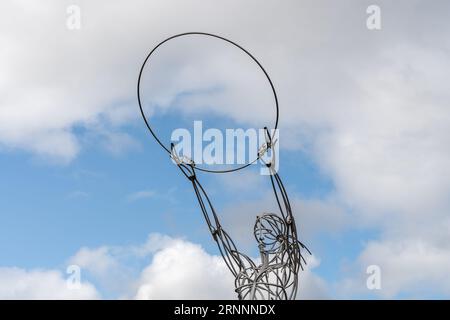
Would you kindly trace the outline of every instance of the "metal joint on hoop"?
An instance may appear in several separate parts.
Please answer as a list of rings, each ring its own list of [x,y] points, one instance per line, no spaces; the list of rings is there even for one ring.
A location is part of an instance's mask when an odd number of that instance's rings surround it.
[[[190,166],[193,167],[195,166],[195,162],[190,158],[184,155],[180,156],[176,151],[175,147],[173,143],[171,143],[171,152],[170,157],[175,161],[177,165],[180,165],[185,164]]]
[[[258,151],[258,158],[260,158],[266,153],[269,148],[270,147],[266,144],[268,143],[263,143],[265,144],[262,144]]]
[[[260,158],[265,154],[266,154],[268,150],[273,148],[273,146],[277,143],[278,139],[276,139],[272,141],[272,138],[269,131],[267,127],[264,127],[265,143],[262,144],[258,151],[258,158]]]

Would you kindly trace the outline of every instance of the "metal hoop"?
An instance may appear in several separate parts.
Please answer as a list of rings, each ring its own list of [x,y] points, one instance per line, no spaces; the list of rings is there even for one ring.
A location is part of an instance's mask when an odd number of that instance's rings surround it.
[[[234,42],[221,36],[213,34],[201,32],[188,32],[175,35],[165,39],[153,48],[147,56],[142,65],[139,73],[137,85],[137,92],[138,102],[141,114],[144,121],[148,129],[154,138],[160,146],[170,154],[172,154],[172,150],[163,144],[154,131],[150,125],[146,117],[141,103],[140,84],[144,68],[147,62],[151,56],[160,46],[169,41],[173,39],[185,36],[192,35],[199,35],[211,37],[219,39],[228,42],[247,54],[259,67],[262,70],[270,85],[273,93],[275,104],[276,110],[276,114],[275,125],[274,129],[277,129],[278,125],[279,111],[278,100],[275,88],[268,74],[259,61],[249,52],[241,46]],[[196,169],[204,172],[215,173],[223,173],[234,172],[245,168],[253,164],[260,159],[259,153],[256,158],[252,161],[246,164],[239,167],[227,170],[214,170],[196,167]]]

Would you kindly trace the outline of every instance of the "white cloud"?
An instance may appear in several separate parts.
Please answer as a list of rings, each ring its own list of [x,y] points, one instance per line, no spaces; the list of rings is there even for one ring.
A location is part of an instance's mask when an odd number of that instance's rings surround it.
[[[183,240],[175,239],[169,245],[154,254],[151,264],[144,269],[141,275],[136,295],[136,299],[237,299],[234,290],[234,279],[223,261],[222,257],[208,254],[201,246]],[[302,299],[327,298],[327,290],[325,282],[311,271],[320,263],[313,257],[308,257],[308,265],[304,271],[299,274],[300,289],[298,298]]]
[[[89,5],[82,6],[83,29],[76,31],[71,31],[66,28],[66,5],[57,1],[47,5],[45,10],[39,5],[30,1],[4,1],[0,6],[2,24],[0,34],[4,45],[0,55],[2,74],[2,97],[0,101],[0,143],[9,148],[18,148],[29,150],[38,155],[64,162],[72,160],[78,153],[81,148],[79,138],[74,133],[74,127],[79,126],[89,129],[91,125],[101,120],[100,115],[111,113],[111,120],[117,117],[117,101],[127,102],[127,107],[134,110],[134,105],[129,103],[133,97],[130,93],[134,85],[136,68],[132,62],[139,60],[140,55],[130,55],[137,60],[121,57],[121,48],[114,44],[114,40],[105,35],[103,27],[97,27],[95,21],[89,22],[88,15],[92,12],[99,21],[107,22],[107,17],[102,15],[101,8]],[[114,34],[114,26],[110,25],[109,35]],[[118,67],[127,60],[127,67]]]
[[[95,282],[112,297],[144,299],[236,299],[234,288],[234,279],[220,256],[207,253],[200,245],[181,239],[159,234],[150,234],[146,242],[138,245],[120,246],[104,246],[97,248],[82,248],[73,257],[69,259],[69,263],[78,265],[83,272],[88,272]],[[324,281],[311,271],[320,264],[314,256],[310,256],[305,271],[300,274],[300,280],[299,299],[328,298],[327,287]]]
[[[137,289],[139,276],[146,264],[149,258],[156,252],[178,240],[165,235],[157,234],[150,234],[148,238],[144,243],[136,245],[118,246],[102,246],[95,248],[84,247],[79,250],[68,260],[68,264],[79,266],[84,274],[90,276],[96,285],[101,291],[106,293],[108,298],[130,298],[134,296]]]
[[[72,265],[76,265],[81,268],[82,274],[90,276],[98,289],[105,293],[107,298],[115,297],[119,298],[123,298],[130,295],[133,290],[134,283],[137,271],[133,270],[133,266],[126,263],[127,252],[124,252],[124,248],[118,247],[103,246],[93,249],[85,247],[81,248],[77,253],[68,260],[68,264]]]
[[[72,288],[67,285],[67,281],[59,271],[53,270],[26,270],[18,268],[10,268],[0,267],[0,299],[98,299],[99,295],[96,289],[90,283],[82,282],[78,288]]]
[[[130,253],[137,256],[141,258],[170,246],[176,241],[180,241],[180,239],[174,238],[167,235],[156,233],[151,233],[143,244],[131,246],[127,249]]]
[[[331,297],[330,293],[329,286],[324,279],[314,273],[312,270],[320,265],[320,260],[313,255],[306,255],[305,258],[307,263],[304,267],[304,271],[301,272],[299,278],[299,290],[297,295],[297,299],[301,300],[316,299],[328,299]]]
[[[439,52],[412,46],[401,46],[383,51],[383,57],[389,62],[388,66],[381,66],[365,76],[356,76],[365,95],[360,98],[358,107],[348,106],[340,111],[358,121],[343,118],[331,119],[334,123],[332,131],[323,135],[316,143],[317,160],[333,178],[339,193],[347,202],[361,210],[370,219],[380,223],[389,215],[405,215],[420,218],[424,211],[433,211],[433,215],[439,214],[443,206],[448,210],[447,192],[450,188],[450,172],[445,164],[450,160],[450,152],[448,147],[450,132],[447,123],[450,116],[448,108],[441,102],[434,100],[439,96],[447,93],[439,87],[442,76],[434,66],[439,59],[442,70],[446,69],[446,63]],[[435,79],[436,87],[431,90],[424,79]]]
[[[117,262],[110,254],[110,249],[107,247],[100,247],[95,249],[91,249],[83,247],[71,258],[70,263],[77,265],[81,268],[85,268],[97,275],[100,275],[109,271],[117,266]]]
[[[136,299],[235,299],[234,288],[234,279],[220,256],[212,256],[207,253],[199,246],[182,240],[178,240],[155,254],[150,265],[143,270],[136,295]]]
[[[441,296],[448,296],[450,292],[450,281],[447,276],[450,268],[450,248],[436,245],[423,240],[413,238],[394,241],[374,241],[369,243],[358,259],[356,265],[352,266],[352,272],[356,272],[357,276],[350,276],[337,283],[339,295],[350,297],[356,294],[374,294],[384,298],[394,298],[399,296],[409,298],[435,298]],[[376,265],[380,267],[381,275],[381,289],[369,291],[366,286],[366,282],[368,275],[364,273],[369,265]]]

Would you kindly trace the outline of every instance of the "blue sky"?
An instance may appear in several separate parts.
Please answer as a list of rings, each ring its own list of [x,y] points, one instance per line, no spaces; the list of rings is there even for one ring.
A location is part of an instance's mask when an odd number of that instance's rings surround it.
[[[332,1],[239,2],[231,1],[208,4],[191,0],[185,1],[106,5],[101,1],[49,1],[48,6],[29,2],[4,1],[0,6],[0,37],[6,42],[0,56],[0,298],[233,298],[233,283],[209,234],[190,184],[149,134],[139,114],[136,96],[136,80],[141,63],[150,49],[164,38],[180,32],[203,31],[223,35],[244,46],[261,61],[274,82],[280,103],[280,174],[290,196],[302,240],[312,250],[309,266],[300,279],[300,298],[447,298],[450,294],[447,272],[450,267],[450,201],[448,77],[450,46],[447,2],[437,2],[432,6],[423,1],[396,2],[378,1],[380,28],[371,30],[368,24],[370,1],[347,1],[338,5]],[[168,143],[172,131],[180,126],[191,130],[194,120],[204,120],[204,128],[258,128],[272,125],[274,117],[273,99],[264,75],[247,56],[221,42],[193,38],[167,44],[144,73],[144,106],[159,135]],[[273,205],[268,177],[260,176],[257,165],[237,174],[199,175],[230,233],[249,254],[258,256],[251,234],[255,214]],[[381,269],[381,289],[368,290],[366,268],[375,265]],[[67,287],[67,265],[80,266],[82,286],[74,290]],[[79,27],[72,25],[78,13],[81,20]]]
[[[48,267],[61,263],[81,246],[97,246],[105,243],[117,244],[142,242],[151,231],[200,240],[209,248],[209,239],[189,183],[181,174],[165,152],[155,142],[141,122],[125,130],[141,144],[140,149],[117,156],[113,156],[104,150],[93,148],[83,151],[70,165],[53,165],[20,152],[13,152],[1,158],[4,175],[0,189],[8,200],[1,203],[4,216],[1,235],[3,247],[1,251],[2,265],[22,265],[26,267]],[[303,152],[283,152],[280,156],[283,165],[280,174],[285,174],[284,180],[292,192],[303,197],[324,197],[333,190],[332,184]],[[213,185],[215,177],[211,177],[207,174],[201,174],[201,178]],[[267,188],[269,181],[267,176],[267,185],[251,187],[256,189]],[[222,204],[220,194],[215,194],[215,201]],[[253,196],[250,191],[249,197],[258,197],[258,191]],[[132,197],[142,191],[141,197]],[[18,247],[11,247],[11,242],[16,243]],[[257,174],[256,168],[248,170]],[[131,108],[138,110],[136,105],[130,105]],[[238,200],[245,200],[245,195]]]

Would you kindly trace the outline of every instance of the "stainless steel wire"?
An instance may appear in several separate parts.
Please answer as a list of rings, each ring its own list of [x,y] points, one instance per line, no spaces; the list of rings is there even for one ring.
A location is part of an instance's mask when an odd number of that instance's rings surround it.
[[[235,278],[235,289],[238,299],[247,300],[284,300],[295,299],[298,289],[298,278],[300,270],[306,262],[303,255],[304,251],[310,253],[306,246],[298,240],[297,229],[287,193],[279,174],[274,168],[274,157],[270,163],[264,162],[262,155],[270,150],[275,145],[269,130],[265,128],[266,143],[259,150],[255,160],[243,166],[230,170],[215,171],[197,167],[192,160],[178,155],[173,144],[168,149],[156,135],[145,115],[141,104],[140,91],[140,81],[145,64],[156,49],[169,40],[186,35],[204,35],[221,39],[241,49],[253,59],[263,71],[269,82],[275,98],[276,114],[275,129],[277,128],[279,112],[277,95],[273,84],[268,74],[259,62],[244,48],[225,38],[208,33],[196,32],[189,32],[170,37],[161,42],[149,53],[144,62],[139,73],[137,89],[139,107],[146,126],[159,145],[168,152],[182,173],[190,180],[206,223],[213,239],[216,243],[225,263]],[[243,169],[256,162],[259,159],[270,171],[270,180],[279,213],[267,212],[257,216],[254,226],[254,235],[259,251],[259,261],[255,261],[239,250],[230,236],[221,225],[219,217],[210,198],[198,178],[197,171],[212,173],[226,173]]]

